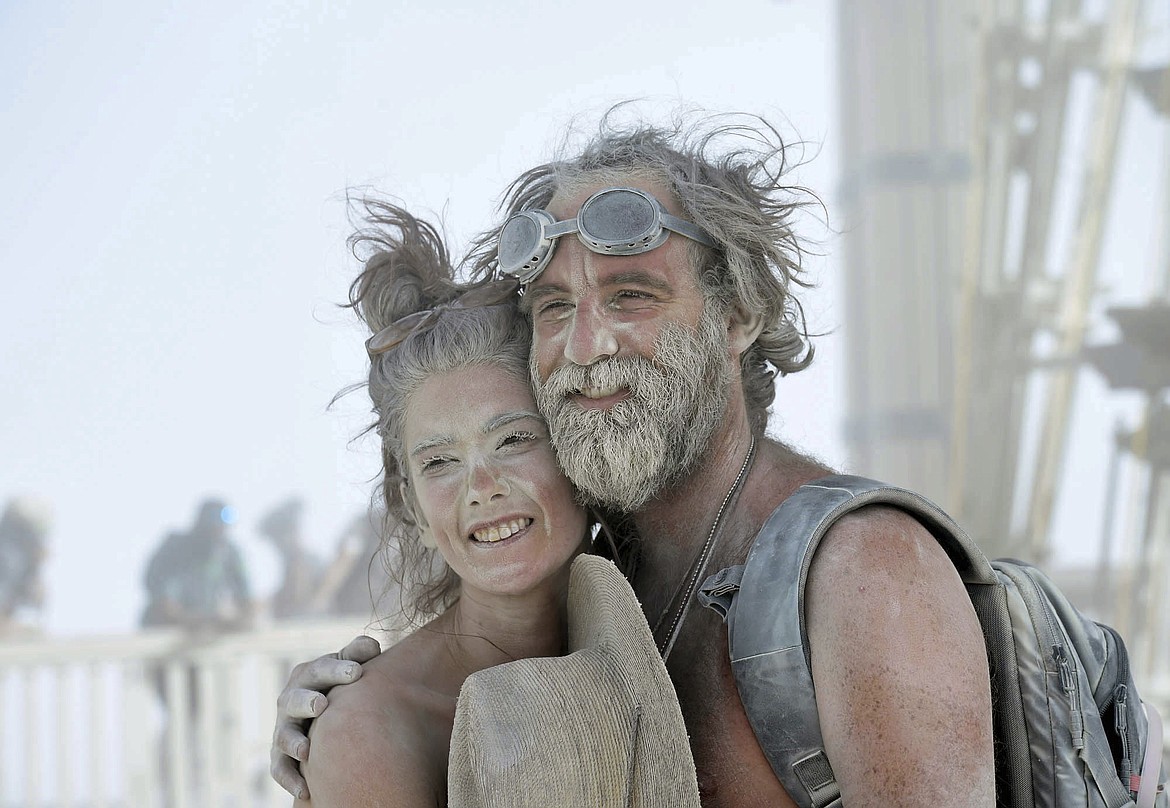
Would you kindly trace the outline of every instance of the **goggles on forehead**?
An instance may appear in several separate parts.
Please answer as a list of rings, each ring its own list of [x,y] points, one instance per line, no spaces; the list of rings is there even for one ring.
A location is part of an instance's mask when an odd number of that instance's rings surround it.
[[[672,231],[709,247],[717,246],[711,236],[697,225],[669,214],[655,197],[641,190],[623,187],[602,189],[584,202],[575,218],[558,221],[547,211],[540,209],[522,211],[511,216],[501,229],[497,245],[498,267],[501,273],[514,277],[525,285],[536,279],[551,261],[558,237],[575,233],[582,244],[595,253],[615,255],[633,255],[648,252],[662,245]]]

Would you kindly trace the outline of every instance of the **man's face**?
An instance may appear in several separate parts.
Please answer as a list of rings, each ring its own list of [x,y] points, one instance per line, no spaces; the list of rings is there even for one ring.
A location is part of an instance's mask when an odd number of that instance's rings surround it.
[[[593,253],[572,236],[561,238],[551,263],[526,291],[534,328],[531,367],[538,405],[548,421],[561,466],[587,498],[602,505],[630,512],[693,468],[725,414],[731,369],[726,318],[715,306],[707,306],[688,256],[689,241],[673,233],[662,247],[636,256],[609,256]],[[587,186],[572,194],[555,197],[547,209],[559,220],[575,217],[583,201],[609,183]],[[631,179],[622,184],[649,191],[677,216],[682,213],[665,187]]]

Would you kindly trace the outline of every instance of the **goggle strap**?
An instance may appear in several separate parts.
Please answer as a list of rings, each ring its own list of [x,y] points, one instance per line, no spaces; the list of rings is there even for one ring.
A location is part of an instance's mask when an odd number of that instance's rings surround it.
[[[663,227],[709,247],[714,248],[718,245],[708,236],[706,232],[693,223],[674,216],[664,211],[659,211]]]

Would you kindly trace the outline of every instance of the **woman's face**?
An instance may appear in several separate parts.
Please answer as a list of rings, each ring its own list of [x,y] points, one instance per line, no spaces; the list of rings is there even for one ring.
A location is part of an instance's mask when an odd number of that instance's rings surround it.
[[[573,489],[556,464],[545,423],[538,413],[528,383],[493,365],[476,365],[429,377],[411,396],[404,418],[404,452],[416,517],[454,571],[461,577],[465,591],[470,587],[503,594],[520,594],[561,573],[569,560],[581,549],[587,526],[586,514],[575,501]]]

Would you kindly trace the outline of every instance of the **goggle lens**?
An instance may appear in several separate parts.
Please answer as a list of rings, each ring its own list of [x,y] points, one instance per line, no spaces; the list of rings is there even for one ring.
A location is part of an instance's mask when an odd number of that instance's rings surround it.
[[[670,230],[710,247],[717,244],[703,229],[692,223],[666,213],[659,202],[645,191],[629,188],[608,188],[597,192],[583,203],[577,217],[557,222],[547,211],[537,209],[519,212],[508,219],[501,229],[497,246],[498,269],[503,274],[517,278],[523,284],[531,283],[550,262],[557,238],[574,233],[587,248],[600,254],[631,255],[653,250],[665,242]]]
[[[658,209],[647,199],[637,194],[622,190],[614,190],[595,200],[593,204],[583,206],[579,215],[580,228],[600,243],[633,245],[651,233],[657,223]]]
[[[538,223],[528,216],[518,215],[509,219],[501,231],[498,244],[498,254],[501,267],[508,267],[507,274],[516,274],[528,261],[540,261],[539,248],[541,240],[541,228]]]

